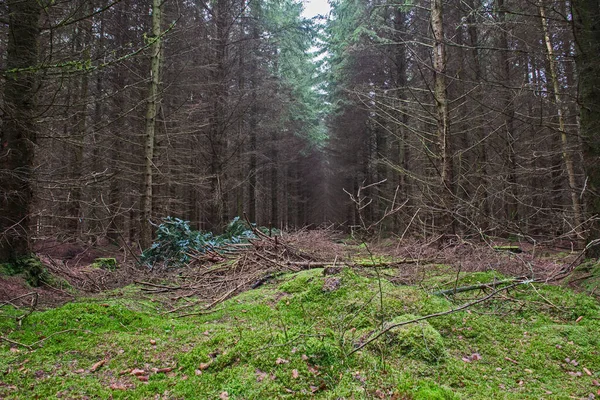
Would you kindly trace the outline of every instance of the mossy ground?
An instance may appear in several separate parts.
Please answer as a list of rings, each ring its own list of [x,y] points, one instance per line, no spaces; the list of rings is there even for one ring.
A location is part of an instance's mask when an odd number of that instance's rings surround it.
[[[592,393],[599,394],[593,380],[600,380],[600,306],[596,300],[560,287],[541,285],[517,287],[498,299],[464,311],[435,318],[381,338],[353,355],[347,354],[387,322],[448,310],[481,294],[468,291],[451,300],[429,295],[428,290],[454,284],[452,274],[429,277],[418,286],[397,286],[361,276],[347,269],[337,276],[342,282],[337,290],[324,291],[322,270],[317,269],[281,277],[258,289],[248,291],[218,306],[213,313],[174,319],[155,298],[144,295],[134,286],[28,316],[18,328],[11,317],[18,314],[6,306],[0,310],[0,334],[13,341],[28,344],[44,340],[32,349],[0,342],[0,398],[13,399],[53,398],[218,399],[225,391],[229,399],[317,398],[330,399],[392,398],[397,399],[554,399],[587,398]],[[494,273],[461,275],[459,285],[500,278]],[[129,372],[136,367],[149,373],[145,383]],[[107,362],[92,371],[101,359]],[[162,367],[173,370],[158,373]]]

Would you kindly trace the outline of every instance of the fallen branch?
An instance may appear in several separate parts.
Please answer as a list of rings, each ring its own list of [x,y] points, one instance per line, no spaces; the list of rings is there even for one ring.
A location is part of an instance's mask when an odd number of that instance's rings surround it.
[[[54,336],[68,332],[79,331],[79,329],[68,329],[62,331],[56,332],[33,343],[29,345],[22,343],[14,341],[3,336],[0,336],[0,339],[12,344],[24,347],[30,350],[33,350],[33,347],[40,344]]]
[[[4,306],[9,304],[15,307],[16,308],[20,308],[14,304],[12,303],[14,302],[25,297],[32,296],[38,296],[38,293],[36,292],[30,292],[17,297],[16,297],[6,301],[1,304],[0,303],[0,308]]]
[[[433,260],[407,259],[402,259],[400,260],[390,261],[386,261],[374,262],[370,260],[361,262],[345,262],[337,263],[338,266],[342,266],[353,267],[357,266],[362,267],[380,267],[391,266],[399,264],[424,263],[428,263]],[[305,269],[316,268],[324,267],[334,265],[335,261],[289,261],[286,264],[289,266],[294,266],[305,267]]]
[[[474,290],[483,290],[489,288],[494,288],[501,285],[515,282],[517,280],[522,279],[526,279],[524,276],[519,278],[514,278],[498,281],[481,284],[459,287],[454,288],[450,289],[437,291],[431,294],[438,296],[443,296],[456,294]]]
[[[508,286],[503,287],[492,292],[488,295],[477,300],[464,304],[460,307],[443,312],[432,314],[406,321],[390,325],[362,344],[350,352],[348,355],[349,356],[355,353],[376,340],[383,335],[393,329],[398,327],[415,323],[425,320],[458,312],[475,305],[486,301],[490,299],[495,295],[500,292],[522,284],[528,284],[533,282],[533,280],[522,281],[516,282]]]

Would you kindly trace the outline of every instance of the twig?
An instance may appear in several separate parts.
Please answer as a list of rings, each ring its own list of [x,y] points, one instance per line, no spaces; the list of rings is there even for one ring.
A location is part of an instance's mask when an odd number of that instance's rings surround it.
[[[3,340],[7,342],[15,345],[24,347],[30,350],[32,350],[32,346],[11,340],[3,336],[0,336],[0,340]]]
[[[0,303],[0,308],[6,305],[10,304],[16,307],[17,308],[13,303],[15,301],[28,296],[35,295],[37,296],[39,294],[36,292],[30,292],[12,299],[8,300],[1,304]]]
[[[149,283],[151,282],[146,282],[142,281],[134,280],[134,283],[142,285],[145,285],[153,287],[166,289],[173,290],[177,290],[182,288],[181,286],[173,287],[164,285]]]
[[[30,349],[28,350],[32,350],[34,346],[38,345],[38,346],[45,341],[56,335],[74,331],[79,331],[79,329],[68,329],[62,331],[56,332],[33,343],[29,345],[14,341],[7,338],[3,336],[0,336],[0,340],[3,340],[9,343],[21,346]],[[90,331],[86,331],[84,332],[88,332]]]
[[[516,282],[511,285],[496,290],[484,297],[468,303],[464,304],[460,307],[443,312],[432,314],[406,321],[389,325],[388,327],[382,330],[373,337],[363,343],[348,354],[350,356],[363,348],[367,345],[373,342],[386,333],[395,328],[402,326],[419,322],[425,320],[458,312],[470,307],[488,300],[498,293],[508,289],[522,284],[531,283],[533,280],[522,281]]]
[[[221,308],[217,309],[209,310],[204,310],[197,312],[190,313],[178,315],[176,318],[180,318],[189,316],[198,315],[204,315],[214,313],[222,310],[225,308]]]

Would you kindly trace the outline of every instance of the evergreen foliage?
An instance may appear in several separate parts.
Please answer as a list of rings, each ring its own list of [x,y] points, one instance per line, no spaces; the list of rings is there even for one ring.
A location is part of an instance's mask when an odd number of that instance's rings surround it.
[[[222,248],[226,247],[231,244],[239,244],[255,237],[254,230],[238,217],[234,218],[228,225],[224,233],[216,236],[213,232],[208,231],[194,230],[190,228],[190,222],[169,216],[163,219],[162,223],[156,227],[156,238],[151,247],[143,251],[140,262],[152,267],[157,263],[164,263],[170,266],[181,266],[190,261],[190,251],[202,253],[209,251],[220,252]],[[271,230],[260,226],[261,231],[265,233],[279,233],[279,230]]]

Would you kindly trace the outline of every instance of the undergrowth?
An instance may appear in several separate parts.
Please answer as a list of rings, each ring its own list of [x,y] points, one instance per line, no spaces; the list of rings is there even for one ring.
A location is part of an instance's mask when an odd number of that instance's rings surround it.
[[[19,328],[7,317],[0,321],[0,334],[14,343],[0,343],[0,397],[8,399],[52,398],[179,399],[260,399],[283,398],[363,399],[372,398],[403,399],[557,399],[584,398],[597,393],[600,368],[599,305],[596,300],[563,288],[538,284],[520,286],[487,303],[394,330],[353,355],[348,354],[387,323],[449,310],[483,294],[469,291],[451,299],[429,295],[430,289],[451,286],[452,275],[432,277],[417,286],[395,286],[385,280],[380,283],[347,269],[335,276],[324,276],[320,268],[286,276],[224,302],[210,313],[173,319],[159,300],[131,287],[28,316]],[[499,278],[495,273],[463,275],[459,284]],[[323,290],[329,279],[340,279],[336,290]],[[31,350],[15,343],[30,344],[43,340]],[[142,370],[141,378],[131,373]]]

